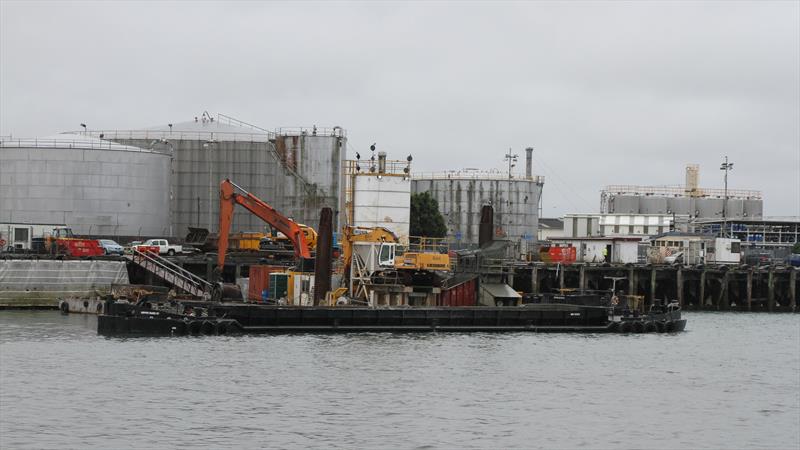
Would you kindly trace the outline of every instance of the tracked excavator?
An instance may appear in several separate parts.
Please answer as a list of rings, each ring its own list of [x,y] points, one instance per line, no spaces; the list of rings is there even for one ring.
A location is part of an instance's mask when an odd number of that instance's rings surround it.
[[[400,255],[397,236],[390,230],[382,227],[363,227],[347,226],[343,228],[342,241],[344,277],[345,283],[349,285],[350,294],[353,298],[365,300],[369,297],[368,284],[414,284],[424,278],[428,279],[433,272],[450,270],[450,260],[448,255],[435,252],[408,251]],[[334,296],[334,301],[345,292],[339,290]]]
[[[276,210],[265,202],[228,179],[226,179],[220,183],[220,209],[217,266],[214,272],[214,288],[211,298],[218,301],[228,296],[227,293],[232,291],[231,287],[220,282],[225,262],[234,209],[237,204],[243,207],[281,233],[292,243],[299,271],[313,270],[313,262],[310,245],[306,238],[306,234],[301,226]]]

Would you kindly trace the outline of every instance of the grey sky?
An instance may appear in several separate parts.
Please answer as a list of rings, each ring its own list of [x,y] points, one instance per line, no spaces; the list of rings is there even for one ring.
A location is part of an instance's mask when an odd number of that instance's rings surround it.
[[[374,142],[398,159],[413,153],[415,171],[438,171],[465,167],[502,168],[504,152],[510,147],[524,160],[524,146],[534,146],[534,173],[545,175],[544,216],[599,210],[599,190],[607,184],[680,184],[685,163],[701,164],[700,183],[702,187],[722,188],[721,160],[726,153],[735,164],[729,187],[764,191],[766,216],[800,215],[800,2],[482,3],[384,3],[18,2],[0,0],[0,135],[30,138],[78,128],[82,121],[94,129],[130,129],[188,120],[204,111],[221,112],[267,128],[283,126],[344,126],[350,138],[350,155]]]

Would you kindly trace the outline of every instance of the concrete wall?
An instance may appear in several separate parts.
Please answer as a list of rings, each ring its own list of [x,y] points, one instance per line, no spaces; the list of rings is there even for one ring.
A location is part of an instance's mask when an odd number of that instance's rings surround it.
[[[170,155],[144,151],[131,151],[108,148],[50,148],[24,147],[0,147],[0,222],[41,223],[56,223],[69,225],[77,234],[106,235],[165,235],[169,233],[169,197]]]
[[[438,201],[440,211],[443,215],[448,229],[448,238],[466,244],[477,244],[481,207],[486,204],[491,204],[494,209],[495,236],[508,238],[514,241],[535,241],[538,229],[538,205],[543,183],[537,180],[515,179],[445,178],[412,179],[412,194],[427,191]]]

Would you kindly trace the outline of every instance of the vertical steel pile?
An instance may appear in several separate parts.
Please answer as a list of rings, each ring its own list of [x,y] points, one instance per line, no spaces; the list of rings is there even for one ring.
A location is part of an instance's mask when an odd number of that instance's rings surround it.
[[[324,302],[326,294],[331,288],[332,241],[332,210],[328,207],[321,209],[316,252],[314,295],[314,305],[319,305]]]
[[[494,230],[493,219],[493,207],[490,205],[483,205],[481,212],[481,218],[479,232],[479,247],[483,248],[491,243],[493,239]]]

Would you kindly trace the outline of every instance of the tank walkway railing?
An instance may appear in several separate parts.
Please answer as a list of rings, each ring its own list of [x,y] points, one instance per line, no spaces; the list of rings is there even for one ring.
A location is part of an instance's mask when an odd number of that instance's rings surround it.
[[[170,261],[156,254],[149,252],[141,252],[134,249],[132,254],[125,256],[130,260],[147,271],[157,276],[165,281],[172,286],[194,296],[203,298],[207,297],[210,291],[211,284],[205,280]]]

